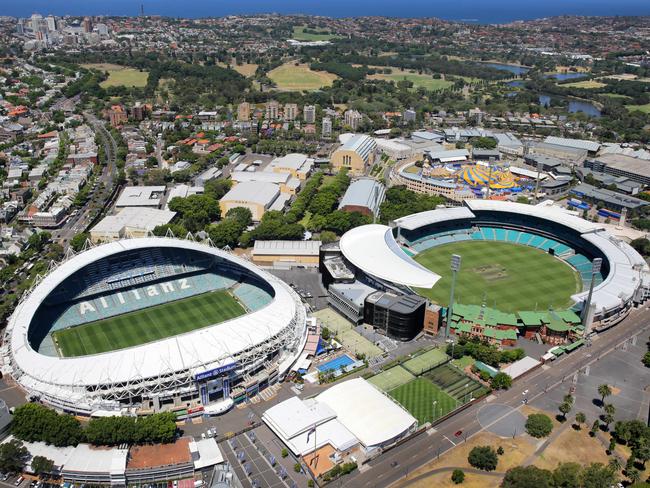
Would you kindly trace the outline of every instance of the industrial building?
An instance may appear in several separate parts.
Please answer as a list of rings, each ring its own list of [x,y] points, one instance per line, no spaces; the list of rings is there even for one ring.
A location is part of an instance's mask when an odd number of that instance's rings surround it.
[[[365,173],[366,168],[374,163],[376,155],[377,147],[376,141],[372,137],[362,134],[358,134],[349,136],[342,145],[331,154],[331,164],[336,171],[343,169],[348,169],[351,174],[361,174]]]
[[[584,167],[600,172],[612,175],[625,177],[645,185],[650,185],[650,161],[621,154],[605,154],[593,159],[589,159],[584,162]]]
[[[150,207],[159,208],[163,197],[165,193],[166,187],[164,186],[135,186],[125,187],[116,202],[115,207]]]
[[[593,186],[585,183],[581,183],[571,190],[571,193],[580,199],[591,203],[604,205],[608,210],[621,211],[626,208],[631,214],[638,213],[639,209],[649,204],[648,202],[634,197],[610,190]]]
[[[175,217],[176,212],[151,208],[127,207],[120,210],[118,214],[107,216],[91,229],[90,234],[91,242],[95,243],[116,241],[126,237],[141,237],[145,236],[157,226],[168,224]]]
[[[252,261],[261,266],[292,266],[296,265],[307,266],[318,266],[319,260],[319,250],[321,245],[321,241],[297,241],[275,240],[264,241],[256,239],[252,253]]]
[[[284,156],[276,158],[270,162],[268,166],[265,168],[265,172],[288,173],[293,177],[302,180],[306,180],[313,168],[314,160],[306,155],[298,153],[292,153]]]
[[[233,208],[240,207],[248,208],[251,212],[253,221],[260,221],[267,210],[271,209],[274,204],[280,197],[280,191],[279,186],[273,183],[258,181],[250,181],[240,183],[231,188],[220,200],[221,215],[226,215],[229,210]],[[285,198],[280,200],[286,202]]]
[[[338,209],[348,212],[358,212],[365,215],[376,216],[379,214],[379,209],[385,198],[386,189],[382,183],[372,178],[359,178],[352,182],[346,191],[339,205]]]

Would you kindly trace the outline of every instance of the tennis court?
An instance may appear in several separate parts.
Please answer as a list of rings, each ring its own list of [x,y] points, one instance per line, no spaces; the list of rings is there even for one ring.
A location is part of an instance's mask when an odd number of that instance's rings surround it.
[[[449,358],[443,350],[435,348],[410,359],[402,364],[403,367],[416,376],[421,374],[449,360]]]
[[[398,365],[377,374],[368,379],[368,381],[383,391],[387,392],[409,382],[414,379],[414,376],[402,367]]]

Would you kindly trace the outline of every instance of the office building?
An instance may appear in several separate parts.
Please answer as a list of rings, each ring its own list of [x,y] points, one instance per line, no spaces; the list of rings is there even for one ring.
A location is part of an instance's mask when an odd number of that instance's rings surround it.
[[[356,110],[347,110],[344,115],[345,125],[350,127],[354,131],[358,130],[360,124],[363,118],[363,116]]]

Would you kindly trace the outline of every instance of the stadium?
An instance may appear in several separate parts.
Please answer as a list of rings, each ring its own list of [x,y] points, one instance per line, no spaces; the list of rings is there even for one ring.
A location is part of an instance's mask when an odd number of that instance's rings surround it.
[[[23,297],[8,323],[5,340],[5,368],[30,396],[59,409],[81,415],[107,415],[127,409],[141,413],[165,410],[218,412],[255,395],[261,390],[281,379],[301,353],[307,337],[306,314],[301,301],[289,286],[245,260],[206,244],[172,238],[145,237],[108,243],[71,256],[55,267]]]
[[[471,199],[456,207],[441,208],[400,218],[386,226],[374,224],[353,229],[343,236],[335,249],[321,250],[322,269],[332,305],[349,318],[351,308],[358,307],[360,319],[391,335],[391,310],[386,310],[378,326],[367,313],[369,300],[375,290],[384,290],[398,295],[426,297],[430,303],[445,307],[449,303],[451,282],[450,259],[452,254],[461,254],[462,264],[455,293],[455,303],[488,307],[502,312],[552,313],[552,321],[570,317],[576,326],[575,315],[581,315],[583,324],[598,330],[611,326],[624,318],[634,306],[646,300],[650,289],[650,270],[644,259],[628,244],[609,233],[601,224],[587,221],[557,206],[548,204],[530,205],[502,201]],[[422,330],[426,317],[419,308],[394,318],[401,324],[408,324],[409,330],[394,339],[412,338]],[[602,259],[600,270],[594,274],[593,295],[589,298],[593,264],[596,258]],[[526,325],[521,315],[513,318],[512,328]],[[575,338],[583,333],[574,326],[570,333]]]

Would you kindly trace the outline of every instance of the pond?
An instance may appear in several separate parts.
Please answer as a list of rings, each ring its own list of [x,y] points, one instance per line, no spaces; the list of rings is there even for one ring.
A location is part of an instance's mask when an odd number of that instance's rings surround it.
[[[579,100],[573,100],[569,99],[568,110],[571,114],[572,113],[582,112],[590,116],[595,117],[601,117],[601,111],[594,105],[592,103]],[[552,97],[549,95],[543,94],[539,96],[539,104],[544,107],[550,107]]]
[[[545,75],[546,78],[554,78],[559,81],[586,77],[588,75],[585,73],[580,73],[571,72],[567,73],[553,73]]]
[[[514,80],[506,83],[508,85],[514,87],[522,87],[525,85],[525,81],[521,80]]]
[[[527,73],[530,69],[529,67],[513,65],[502,63],[480,63],[486,66],[490,67],[504,71],[507,71],[515,75],[521,75]]]

